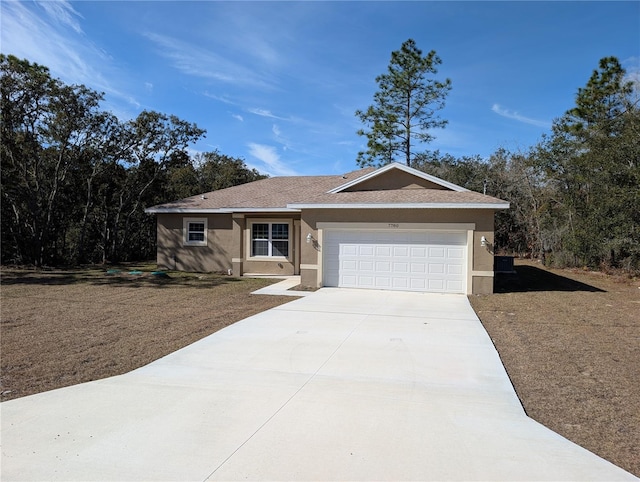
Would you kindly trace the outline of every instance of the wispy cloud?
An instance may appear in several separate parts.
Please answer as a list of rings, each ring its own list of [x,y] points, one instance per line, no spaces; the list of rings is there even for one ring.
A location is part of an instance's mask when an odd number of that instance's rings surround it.
[[[249,143],[248,146],[250,155],[254,157],[263,163],[264,167],[255,167],[260,171],[273,176],[287,176],[296,175],[296,172],[280,160],[280,157],[275,147],[256,143]]]
[[[291,115],[286,117],[279,115],[273,113],[269,110],[258,108],[249,108],[245,110],[250,113],[258,116],[276,120],[285,121],[285,122],[303,125],[310,125],[314,124],[303,118]]]
[[[143,34],[158,47],[158,53],[170,60],[175,68],[187,75],[198,77],[233,85],[248,85],[264,89],[273,89],[273,81],[265,75],[260,75],[254,70],[214,52],[212,48],[203,49],[193,44],[172,37],[150,32]]]
[[[530,118],[522,115],[515,111],[511,111],[502,107],[498,104],[493,104],[491,110],[495,113],[503,117],[511,119],[528,124],[540,127],[547,128],[551,128],[551,122]]]
[[[237,120],[241,122],[245,121],[244,120],[244,119],[241,115],[237,114],[232,114],[232,117]]]
[[[274,136],[274,140],[280,144],[282,145],[284,150],[288,150],[291,148],[290,141],[282,132],[282,131],[278,125],[274,124],[272,127],[272,132]]]
[[[71,6],[69,2],[62,0],[57,1],[41,1],[37,4],[44,9],[49,16],[60,24],[69,26],[77,33],[81,34],[83,32],[77,19],[82,16]]]
[[[222,96],[214,94],[208,91],[204,91],[202,95],[204,95],[204,96],[223,103],[226,104],[235,106],[239,105],[234,101],[230,99],[226,96]]]
[[[2,30],[1,37],[3,54],[11,54],[48,67],[53,77],[59,78],[69,84],[83,84],[95,90],[102,91],[138,109],[139,104],[133,96],[115,85],[110,79],[119,78],[109,56],[86,37],[80,25],[81,16],[67,1],[43,2],[36,4],[19,1],[2,1]]]
[[[251,108],[247,111],[255,115],[263,117],[285,121],[289,121],[294,122],[296,119],[292,117],[284,117],[273,114],[271,111],[263,109],[257,108]]]

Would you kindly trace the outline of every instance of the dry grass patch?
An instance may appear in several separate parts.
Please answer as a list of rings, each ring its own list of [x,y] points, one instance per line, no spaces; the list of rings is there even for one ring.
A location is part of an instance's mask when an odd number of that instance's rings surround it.
[[[516,264],[517,276],[498,276],[495,295],[470,297],[471,302],[494,343],[518,394],[529,416],[569,439],[636,475],[640,475],[640,382],[640,280],[577,270],[549,270],[534,262],[521,262]]]
[[[120,270],[91,269],[70,271],[32,271],[3,269],[0,295],[2,300],[0,329],[1,351],[0,389],[3,401],[66,386],[125,373],[149,363],[246,317],[296,299],[292,297],[249,295],[253,291],[277,281],[266,279],[241,279],[225,276],[170,273],[168,278],[152,275],[148,267],[128,267]],[[147,270],[141,274],[128,274],[135,269]]]

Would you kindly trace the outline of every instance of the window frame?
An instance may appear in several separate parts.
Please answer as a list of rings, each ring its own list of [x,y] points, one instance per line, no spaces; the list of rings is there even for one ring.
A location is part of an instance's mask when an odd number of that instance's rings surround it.
[[[261,219],[258,218],[249,220],[247,228],[247,249],[249,254],[248,259],[257,260],[290,260],[292,255],[293,231],[293,224],[291,220],[287,219]],[[254,239],[253,235],[254,225],[264,224],[268,225],[268,235],[267,239],[261,238],[259,240],[267,241],[267,249],[268,254],[264,255],[254,255]],[[288,233],[286,239],[273,238],[273,225],[286,225]],[[287,244],[287,256],[277,255],[273,255],[273,242],[281,242],[285,241]]]
[[[202,218],[185,217],[183,220],[183,246],[208,246],[208,218]],[[190,240],[190,233],[200,233],[200,231],[191,230],[191,224],[203,224],[204,228],[203,235],[203,240]]]

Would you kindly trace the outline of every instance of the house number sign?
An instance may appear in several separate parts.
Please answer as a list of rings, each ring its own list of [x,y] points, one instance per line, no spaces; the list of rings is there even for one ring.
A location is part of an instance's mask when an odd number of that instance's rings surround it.
[[[390,228],[399,228],[400,226],[400,224],[394,223],[389,223],[388,226]]]

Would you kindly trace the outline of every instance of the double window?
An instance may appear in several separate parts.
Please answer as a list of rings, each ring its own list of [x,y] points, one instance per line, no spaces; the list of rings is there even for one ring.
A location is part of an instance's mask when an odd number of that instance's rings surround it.
[[[184,218],[183,224],[184,240],[184,245],[195,246],[207,246],[207,218]]]
[[[251,226],[251,257],[289,257],[289,223],[263,222],[254,222]]]

